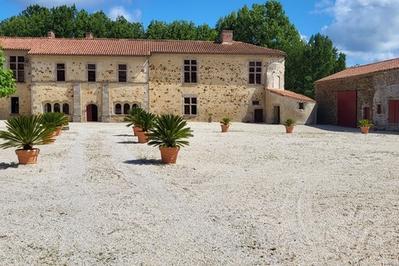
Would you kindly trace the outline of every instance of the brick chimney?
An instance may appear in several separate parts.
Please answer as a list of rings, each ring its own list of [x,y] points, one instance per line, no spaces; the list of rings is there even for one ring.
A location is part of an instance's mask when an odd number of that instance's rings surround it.
[[[232,30],[223,30],[221,33],[220,40],[221,38],[221,43],[224,44],[232,44],[233,42],[233,37],[234,35]]]
[[[53,39],[56,37],[54,32],[53,31],[49,31],[47,35],[48,38]]]
[[[94,36],[92,32],[86,32],[85,37],[87,39],[94,39]]]

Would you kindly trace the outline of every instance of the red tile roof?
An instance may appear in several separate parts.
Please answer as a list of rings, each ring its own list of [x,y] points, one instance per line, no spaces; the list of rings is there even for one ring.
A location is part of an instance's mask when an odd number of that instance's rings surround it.
[[[360,66],[356,67],[352,67],[332,75],[316,81],[316,83],[327,81],[347,78],[351,77],[360,76],[376,73],[386,71],[388,70],[399,69],[399,58],[395,59],[384,61]]]
[[[296,93],[292,91],[279,89],[267,89],[269,92],[277,94],[284,97],[288,97],[299,101],[308,102],[314,102],[316,101],[308,97],[301,94]]]
[[[6,50],[27,50],[29,55],[82,55],[105,56],[145,56],[157,53],[186,54],[229,54],[258,55],[285,56],[284,52],[278,50],[266,48],[240,42],[234,42],[231,44],[224,44],[206,41],[186,41],[164,40],[144,40],[122,39],[73,39],[51,38],[22,38],[0,37],[0,46]]]

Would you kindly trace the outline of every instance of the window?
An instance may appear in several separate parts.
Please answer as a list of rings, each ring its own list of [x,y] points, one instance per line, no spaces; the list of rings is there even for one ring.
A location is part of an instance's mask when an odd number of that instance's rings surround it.
[[[96,82],[96,65],[94,64],[88,64],[88,82]]]
[[[11,97],[11,114],[19,114],[19,98],[17,97]]]
[[[16,80],[16,81],[21,83],[25,82],[25,58],[22,56],[11,56],[10,59],[10,68],[13,72],[14,77]]]
[[[137,104],[133,104],[132,107],[132,109],[139,108],[139,105]]]
[[[62,109],[63,109],[63,113],[66,115],[69,115],[70,113],[69,108],[69,104],[65,103],[64,102]]]
[[[123,114],[129,114],[130,109],[130,105],[126,103],[127,104],[124,104],[123,110]]]
[[[298,105],[298,109],[303,110],[305,109],[305,104],[302,102],[301,101]]]
[[[197,97],[184,97],[184,115],[192,116],[196,116],[198,114],[197,101]]]
[[[65,64],[57,64],[56,68],[57,70],[57,81],[60,82],[65,82],[66,78],[65,77]]]
[[[54,112],[60,113],[61,111],[61,107],[59,103],[55,103],[54,106]]]
[[[377,107],[377,114],[382,114],[382,108],[381,104],[378,104]]]
[[[197,60],[184,60],[184,82],[187,83],[197,83]]]
[[[252,105],[255,106],[259,106],[260,104],[261,103],[257,100],[253,101],[252,100]]]
[[[257,84],[257,85],[262,83],[262,77],[261,79],[262,73],[262,62],[256,61],[258,62],[250,62],[249,65],[249,84]]]
[[[118,66],[118,78],[119,82],[127,82],[127,65],[125,64],[121,64],[119,65]]]
[[[52,107],[50,103],[47,103],[46,105],[45,103],[44,110],[46,113],[52,112]]]
[[[122,114],[122,108],[121,104],[116,104],[115,107],[115,114]]]

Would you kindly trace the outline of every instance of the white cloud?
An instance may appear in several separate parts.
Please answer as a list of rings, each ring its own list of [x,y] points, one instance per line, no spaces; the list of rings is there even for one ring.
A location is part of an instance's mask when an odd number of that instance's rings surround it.
[[[114,20],[119,16],[123,16],[125,18],[129,21],[133,22],[137,22],[141,20],[142,14],[141,10],[137,9],[136,9],[131,12],[130,12],[125,8],[122,6],[114,6],[116,7],[112,7],[109,13],[110,18]]]
[[[332,38],[336,46],[348,55],[349,63],[353,64],[371,62],[399,56],[399,0],[336,0],[332,2],[328,0],[323,0],[319,6],[319,12],[329,12],[333,17],[333,22],[329,25],[323,28],[323,32]]]

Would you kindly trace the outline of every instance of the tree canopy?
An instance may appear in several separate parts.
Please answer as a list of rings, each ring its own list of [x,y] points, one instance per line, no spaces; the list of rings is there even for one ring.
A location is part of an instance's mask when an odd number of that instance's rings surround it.
[[[15,93],[16,91],[16,82],[14,78],[13,77],[13,72],[10,70],[4,67],[5,58],[4,57],[3,52],[0,48],[0,98],[9,96],[10,95]]]
[[[332,41],[326,36],[319,34],[310,37],[308,41],[304,40],[295,26],[288,18],[281,3],[276,0],[269,0],[264,4],[255,4],[251,7],[246,6],[219,19],[217,26],[213,28],[206,24],[202,25],[197,25],[189,21],[174,21],[169,23],[153,20],[145,30],[141,23],[131,22],[122,16],[112,20],[102,11],[89,13],[85,10],[78,10],[75,5],[69,6],[65,5],[52,8],[48,8],[37,5],[32,5],[18,15],[11,17],[0,22],[0,35],[33,37],[46,36],[48,31],[54,31],[57,37],[74,38],[84,37],[86,32],[92,32],[95,37],[102,38],[134,38],[192,40],[202,40],[217,41],[220,32],[224,29],[234,30],[234,40],[246,42],[257,45],[281,50],[287,53],[285,82],[287,88],[314,97],[314,81],[344,69],[346,64],[346,56],[335,48]]]

